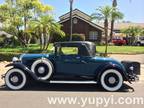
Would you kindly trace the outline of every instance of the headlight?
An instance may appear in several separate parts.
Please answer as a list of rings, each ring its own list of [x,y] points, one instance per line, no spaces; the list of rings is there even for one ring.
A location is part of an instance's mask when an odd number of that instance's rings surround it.
[[[132,66],[128,68],[132,71],[134,70],[134,67]]]
[[[22,61],[22,59],[25,54],[21,54],[23,55],[20,55],[19,60]]]
[[[20,60],[16,57],[13,57],[12,60],[12,62],[15,62]]]

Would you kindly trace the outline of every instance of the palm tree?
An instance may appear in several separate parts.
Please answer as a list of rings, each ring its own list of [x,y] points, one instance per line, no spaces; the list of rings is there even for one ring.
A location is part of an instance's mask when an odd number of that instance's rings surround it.
[[[131,27],[123,29],[120,31],[123,33],[128,37],[128,36],[132,37],[130,38],[130,42],[128,43],[133,44],[134,40],[135,40],[135,36],[140,36],[142,32],[142,28],[138,27],[135,27],[131,26]]]
[[[50,36],[54,33],[55,33],[59,34],[63,36],[65,35],[63,31],[62,32],[60,28],[62,27],[53,19],[53,17],[49,15],[44,15],[46,16],[42,16],[38,19],[40,20],[35,20],[31,21],[31,24],[32,26],[35,30],[40,39],[40,47],[43,52],[45,50],[46,51],[49,45]]]
[[[103,20],[104,22],[104,27],[105,41],[106,48],[105,49],[105,56],[107,56],[107,52],[108,42],[108,20],[110,19],[112,10],[112,7],[108,6],[103,6],[105,7],[101,7],[97,9],[98,12],[92,14],[92,19],[94,19]]]
[[[110,38],[110,43],[113,37],[113,34],[114,24],[116,20],[124,19],[122,18],[124,17],[123,13],[122,13],[115,7],[113,7],[111,15],[111,25]]]
[[[111,28],[110,37],[110,41],[111,41],[113,36],[113,32],[115,20],[122,19],[124,15],[116,9],[117,5],[117,0],[112,0],[112,6],[114,9],[114,11],[117,11],[113,13],[111,19]],[[128,0],[130,1],[132,0]]]

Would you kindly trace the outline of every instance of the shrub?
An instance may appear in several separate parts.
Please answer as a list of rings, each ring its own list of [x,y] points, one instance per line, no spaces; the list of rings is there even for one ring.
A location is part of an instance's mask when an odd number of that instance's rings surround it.
[[[72,40],[75,41],[85,41],[85,35],[83,34],[73,34],[72,36]]]
[[[13,57],[21,55],[19,54],[21,53],[8,52],[0,52],[0,61],[11,61]]]
[[[65,41],[69,41],[70,37],[70,35],[67,35],[63,37],[59,36],[60,35],[56,35],[54,36],[53,37],[53,38],[51,42],[58,42],[62,41],[60,42]],[[72,41],[85,41],[85,35],[83,34],[73,34],[72,37]]]

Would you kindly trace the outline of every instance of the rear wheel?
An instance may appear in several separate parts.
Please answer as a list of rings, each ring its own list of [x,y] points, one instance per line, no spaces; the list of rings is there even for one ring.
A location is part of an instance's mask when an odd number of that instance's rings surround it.
[[[13,68],[14,69],[10,69],[6,74],[5,79],[5,83],[7,87],[13,90],[19,90],[23,88],[26,84],[27,79],[26,75],[22,70]]]
[[[141,45],[138,41],[137,46],[141,46]]]
[[[103,73],[101,76],[100,81],[101,84],[104,89],[108,91],[116,91],[120,89],[122,87],[123,83],[123,78],[120,72],[114,69],[111,69],[107,70],[104,72]]]

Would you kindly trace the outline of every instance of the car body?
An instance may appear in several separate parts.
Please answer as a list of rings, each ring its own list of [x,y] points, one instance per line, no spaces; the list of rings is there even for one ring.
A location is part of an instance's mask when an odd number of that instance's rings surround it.
[[[143,46],[144,44],[144,36],[137,36],[135,39],[135,40],[134,44],[138,46]]]
[[[27,84],[25,83],[30,81],[26,79],[33,79],[37,81],[49,83],[53,81],[62,81],[67,82],[74,81],[79,82],[92,81],[96,83],[101,84],[103,88],[109,91],[116,91],[120,89],[123,83],[123,81],[126,81],[131,82],[131,81],[136,79],[137,78],[133,71],[134,70],[132,66],[126,68],[129,68],[129,72],[127,71],[125,66],[122,63],[110,58],[95,56],[96,52],[96,47],[95,43],[83,41],[85,42],[78,41],[80,42],[74,41],[76,42],[62,42],[54,43],[54,52],[49,54],[23,54],[18,58],[14,57],[13,59],[13,63],[10,64],[5,67],[12,66],[14,66],[6,73],[5,78],[5,83],[10,89],[17,90],[21,89]],[[25,81],[21,81],[22,78]]]
[[[116,37],[112,39],[112,43],[115,45],[126,45],[126,40],[121,37]]]

